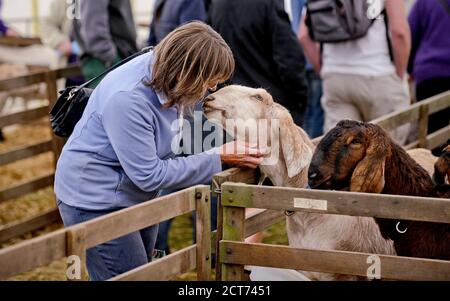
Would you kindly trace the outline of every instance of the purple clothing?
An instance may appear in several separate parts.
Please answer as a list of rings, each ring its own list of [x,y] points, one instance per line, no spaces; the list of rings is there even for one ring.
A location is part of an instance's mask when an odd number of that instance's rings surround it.
[[[408,19],[411,28],[412,36],[412,49],[408,71],[414,76],[417,84],[427,79],[446,77],[450,77],[450,15],[438,0],[417,0],[411,11]],[[450,4],[450,0],[446,0]]]
[[[4,22],[3,21],[0,15],[0,32],[1,34],[5,34],[8,29],[8,28]],[[2,0],[0,0],[0,12],[1,10],[2,4]]]

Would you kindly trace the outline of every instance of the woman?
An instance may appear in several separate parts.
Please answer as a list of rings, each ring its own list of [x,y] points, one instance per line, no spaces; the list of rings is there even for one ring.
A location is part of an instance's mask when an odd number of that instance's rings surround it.
[[[233,151],[235,144],[220,148],[220,154],[211,152],[175,158],[172,143],[177,135],[171,128],[181,114],[203,97],[209,89],[214,90],[218,83],[222,83],[230,77],[235,66],[231,51],[219,34],[203,23],[193,22],[178,28],[171,33],[149,54],[142,55],[107,75],[93,93],[82,117],[64,148],[57,165],[55,187],[58,205],[65,227],[125,208],[156,197],[159,189],[175,189],[209,182],[214,174],[221,171],[221,163],[256,168],[262,161],[259,151],[241,145],[247,155],[235,155]],[[150,262],[158,227],[153,226],[87,250],[87,267],[91,280],[104,280]]]

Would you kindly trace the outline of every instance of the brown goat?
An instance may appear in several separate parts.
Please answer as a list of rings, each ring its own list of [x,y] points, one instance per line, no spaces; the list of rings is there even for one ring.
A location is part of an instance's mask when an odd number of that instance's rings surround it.
[[[442,193],[438,193],[437,189],[429,174],[417,163],[398,145],[394,142],[382,128],[373,124],[346,120],[341,122],[324,137],[316,149],[308,172],[309,184],[312,188],[325,189],[337,189],[361,192],[430,197],[444,196],[448,191],[445,187]],[[398,228],[407,229],[406,233],[401,233],[396,229],[399,221],[395,220],[377,218],[376,220],[384,237],[392,239],[398,255],[403,256],[420,257],[450,260],[450,224],[433,223],[429,222],[401,221]]]
[[[449,140],[446,145],[443,149],[441,154],[434,167],[434,172],[433,179],[436,183],[437,184],[445,184],[446,182],[446,177],[447,179],[447,183],[450,184],[450,140]]]

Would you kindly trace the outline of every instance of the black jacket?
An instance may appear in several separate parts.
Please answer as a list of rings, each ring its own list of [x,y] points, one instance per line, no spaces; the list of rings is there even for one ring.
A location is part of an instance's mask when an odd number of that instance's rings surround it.
[[[236,61],[236,69],[231,83],[257,88],[266,88],[276,101],[285,106],[292,111],[304,111],[307,101],[307,87],[305,77],[305,59],[299,43],[291,28],[288,16],[284,9],[283,0],[213,0],[209,10],[208,21],[213,28],[221,34],[232,50]]]

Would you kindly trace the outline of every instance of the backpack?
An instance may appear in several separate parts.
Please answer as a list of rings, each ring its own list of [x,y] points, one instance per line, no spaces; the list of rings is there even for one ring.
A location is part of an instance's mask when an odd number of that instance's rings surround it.
[[[314,41],[322,43],[335,43],[354,40],[362,37],[366,35],[369,29],[375,20],[382,12],[378,13],[377,15],[373,15],[373,10],[377,8],[371,3],[374,1],[364,0],[308,0],[307,5],[307,12],[306,23],[309,29],[310,36]]]

